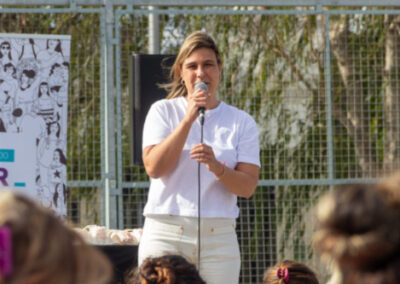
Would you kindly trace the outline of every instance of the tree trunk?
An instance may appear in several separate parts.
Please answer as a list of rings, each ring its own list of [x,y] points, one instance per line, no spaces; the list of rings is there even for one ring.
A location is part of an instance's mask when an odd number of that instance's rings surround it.
[[[340,75],[346,91],[337,98],[333,98],[333,115],[342,123],[353,142],[357,160],[361,171],[361,177],[375,177],[379,171],[376,160],[375,148],[371,140],[369,133],[369,118],[368,111],[365,107],[364,103],[365,99],[362,84],[361,71],[361,67],[356,65],[354,56],[358,51],[349,45],[350,35],[347,19],[342,18],[342,20],[333,24],[329,34],[331,42],[331,47],[334,55],[337,60]]]
[[[384,99],[385,123],[385,128],[384,155],[383,168],[386,172],[390,172],[393,170],[398,168],[398,155],[395,154],[399,139],[399,97],[400,89],[398,81],[399,77],[399,70],[400,50],[399,43],[400,39],[399,35],[400,27],[400,15],[385,15],[385,27],[386,31],[385,46],[385,60],[384,77],[385,95]]]

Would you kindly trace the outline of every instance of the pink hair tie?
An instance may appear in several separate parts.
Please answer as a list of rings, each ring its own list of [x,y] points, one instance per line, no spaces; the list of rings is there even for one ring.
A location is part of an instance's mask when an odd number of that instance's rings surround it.
[[[277,271],[277,275],[278,279],[279,279],[283,278],[285,283],[288,284],[289,282],[289,273],[288,268],[284,268],[284,269],[279,268]]]
[[[12,271],[13,271],[12,262],[12,242],[11,229],[6,226],[2,226],[4,227],[0,227],[0,275],[2,275],[6,277],[10,275],[11,275]]]

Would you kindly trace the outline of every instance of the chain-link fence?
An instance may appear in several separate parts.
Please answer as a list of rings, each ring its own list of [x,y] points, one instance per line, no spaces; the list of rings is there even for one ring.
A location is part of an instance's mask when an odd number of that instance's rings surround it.
[[[400,9],[375,6],[348,8],[314,5],[298,0],[298,5],[282,7],[248,6],[225,6],[155,7],[109,4],[94,7],[71,5],[64,7],[46,6],[18,7],[4,6],[0,13],[0,30],[4,33],[27,33],[68,34],[72,35],[68,125],[68,186],[70,193],[67,215],[80,226],[95,223],[121,228],[141,227],[144,221],[142,212],[146,199],[149,182],[143,167],[132,165],[130,142],[130,112],[129,63],[132,53],[147,53],[150,39],[149,14],[157,15],[158,22],[160,54],[175,54],[186,36],[194,30],[204,30],[215,38],[223,54],[223,75],[218,94],[219,98],[250,113],[257,122],[260,130],[261,162],[259,185],[252,199],[239,199],[240,213],[237,230],[242,252],[241,283],[260,283],[265,268],[281,259],[295,259],[311,264],[319,273],[322,280],[328,274],[314,254],[311,245],[312,235],[315,228],[314,206],[320,195],[336,185],[355,183],[368,183],[399,168],[400,115],[398,111],[400,100]]]

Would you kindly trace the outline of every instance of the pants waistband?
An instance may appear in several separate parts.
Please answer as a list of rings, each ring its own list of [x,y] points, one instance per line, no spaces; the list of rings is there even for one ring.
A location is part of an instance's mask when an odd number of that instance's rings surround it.
[[[158,215],[154,214],[146,217],[146,218],[160,222],[172,225],[180,225],[197,227],[198,222],[198,218],[194,217],[190,217],[173,215]],[[218,227],[222,227],[231,226],[236,229],[236,220],[232,218],[200,218],[200,224],[202,229],[209,229]]]

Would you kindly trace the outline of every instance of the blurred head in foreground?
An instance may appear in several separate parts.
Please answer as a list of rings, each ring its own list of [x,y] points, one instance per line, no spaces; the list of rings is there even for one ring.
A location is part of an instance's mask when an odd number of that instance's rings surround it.
[[[111,266],[107,259],[93,247],[85,243],[78,234],[68,227],[50,211],[40,206],[25,196],[19,195],[6,190],[0,190],[0,283],[9,284],[23,283],[36,284],[50,283],[59,284],[75,284],[79,283],[96,284],[109,283],[112,275]]]
[[[352,185],[339,188],[328,194],[321,199],[317,208],[317,216],[319,223],[319,229],[314,236],[314,246],[324,260],[333,262],[340,272],[341,283],[361,283],[365,284],[372,283],[400,283],[400,232],[399,185],[388,179],[375,185]]]

